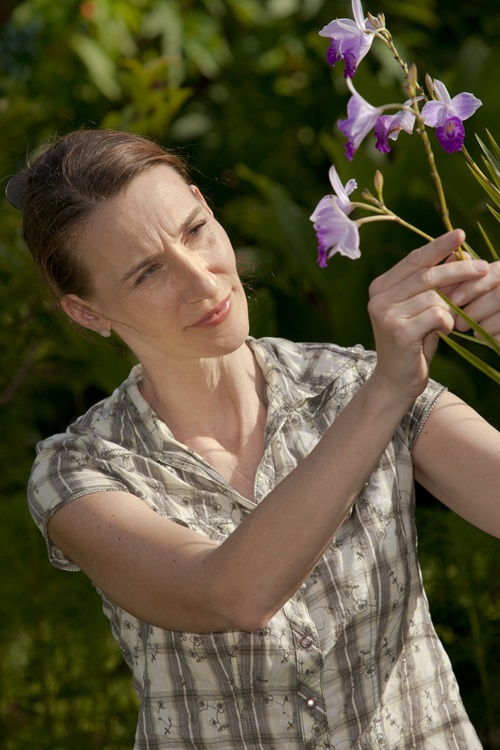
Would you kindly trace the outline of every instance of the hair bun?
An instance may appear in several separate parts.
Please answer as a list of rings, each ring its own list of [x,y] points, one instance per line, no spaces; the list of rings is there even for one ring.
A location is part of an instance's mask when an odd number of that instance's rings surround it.
[[[28,171],[25,169],[11,177],[5,189],[5,195],[8,202],[17,209],[21,211],[23,210],[25,196],[28,180]]]

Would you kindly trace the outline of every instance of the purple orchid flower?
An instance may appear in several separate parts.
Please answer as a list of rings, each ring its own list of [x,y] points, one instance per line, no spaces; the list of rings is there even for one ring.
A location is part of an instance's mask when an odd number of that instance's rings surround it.
[[[377,120],[381,117],[383,110],[372,106],[366,100],[361,97],[355,89],[350,78],[347,78],[347,84],[352,94],[347,105],[347,118],[344,120],[338,120],[338,127],[349,140],[345,145],[345,152],[348,160],[352,161],[355,152],[363,140],[374,127]]]
[[[335,194],[325,196],[320,200],[309,219],[313,222],[318,241],[318,264],[324,269],[327,265],[327,261],[337,252],[352,259],[360,258],[360,251],[359,246],[360,242],[358,226],[355,221],[349,219],[348,215],[354,208],[348,197],[358,185],[354,179],[350,179],[344,187],[338,176],[333,164],[329,171],[329,179]]]
[[[345,66],[344,77],[353,77],[360,62],[368,52],[372,44],[375,30],[372,24],[363,17],[363,10],[360,0],[352,0],[352,8],[355,21],[348,19],[339,19],[333,20],[318,33],[322,36],[330,38],[330,46],[326,55],[328,63],[333,67],[339,60],[344,60]]]
[[[441,81],[434,79],[433,86],[437,100],[428,101],[422,109],[421,113],[425,124],[436,129],[436,135],[440,144],[446,152],[450,153],[461,150],[465,136],[465,130],[463,126],[463,121],[471,117],[483,103],[470,93],[466,92],[461,93],[451,98],[446,87]]]
[[[396,140],[402,130],[412,135],[415,121],[415,114],[407,110],[402,110],[392,115],[381,115],[376,122],[374,127],[374,131],[376,138],[376,148],[383,153],[389,153],[391,149],[388,142],[389,139]],[[405,106],[410,106],[411,100],[405,101]]]

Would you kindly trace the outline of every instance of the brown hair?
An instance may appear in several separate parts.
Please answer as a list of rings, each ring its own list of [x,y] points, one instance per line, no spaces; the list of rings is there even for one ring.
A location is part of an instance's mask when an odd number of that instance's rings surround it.
[[[182,158],[144,137],[129,133],[106,130],[83,130],[73,132],[56,140],[54,144],[26,167],[26,186],[23,198],[23,237],[32,255],[37,268],[57,298],[73,293],[83,298],[88,297],[92,290],[90,274],[83,261],[70,247],[71,240],[99,203],[118,194],[141,172],[151,166],[164,163],[172,168],[187,182],[189,178],[186,164]]]

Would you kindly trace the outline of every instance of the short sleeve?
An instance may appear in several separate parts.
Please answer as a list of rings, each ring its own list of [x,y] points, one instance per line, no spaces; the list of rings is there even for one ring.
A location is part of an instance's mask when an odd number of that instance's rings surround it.
[[[85,445],[76,445],[66,446],[64,440],[58,445],[55,435],[46,447],[42,443],[32,469],[28,484],[28,507],[47,544],[49,560],[56,567],[71,571],[79,571],[79,567],[62,553],[49,539],[47,528],[48,522],[55,511],[78,498],[91,493],[107,491],[130,491],[117,475],[112,462],[100,458],[85,450]]]
[[[429,415],[434,407],[439,397],[446,389],[444,386],[431,379],[428,384],[424,392],[417,398],[412,407],[406,414],[401,424],[401,427],[406,436],[406,441],[410,452],[412,451]]]

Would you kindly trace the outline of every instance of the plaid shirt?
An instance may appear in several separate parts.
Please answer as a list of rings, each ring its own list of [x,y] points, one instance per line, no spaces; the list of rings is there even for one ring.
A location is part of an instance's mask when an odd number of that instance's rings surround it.
[[[394,434],[363,492],[322,558],[306,582],[259,633],[232,631],[203,634],[167,631],[138,620],[101,594],[115,637],[130,668],[141,703],[134,749],[259,750],[478,750],[481,746],[464,710],[450,664],[431,622],[417,558],[411,449],[442,388],[432,381]],[[254,501],[244,498],[228,485],[211,465],[176,440],[139,393],[140,366],[136,366],[127,380],[107,399],[95,406],[65,431],[40,443],[30,482],[29,507],[47,542],[51,563],[66,570],[79,570],[47,539],[47,521],[58,508],[90,492],[124,490],[137,496],[156,512],[221,544],[253,508],[307,455],[374,368],[375,355],[358,346],[347,350],[334,345],[296,344],[278,339],[248,340],[266,379],[269,404],[264,453],[256,476]]]

